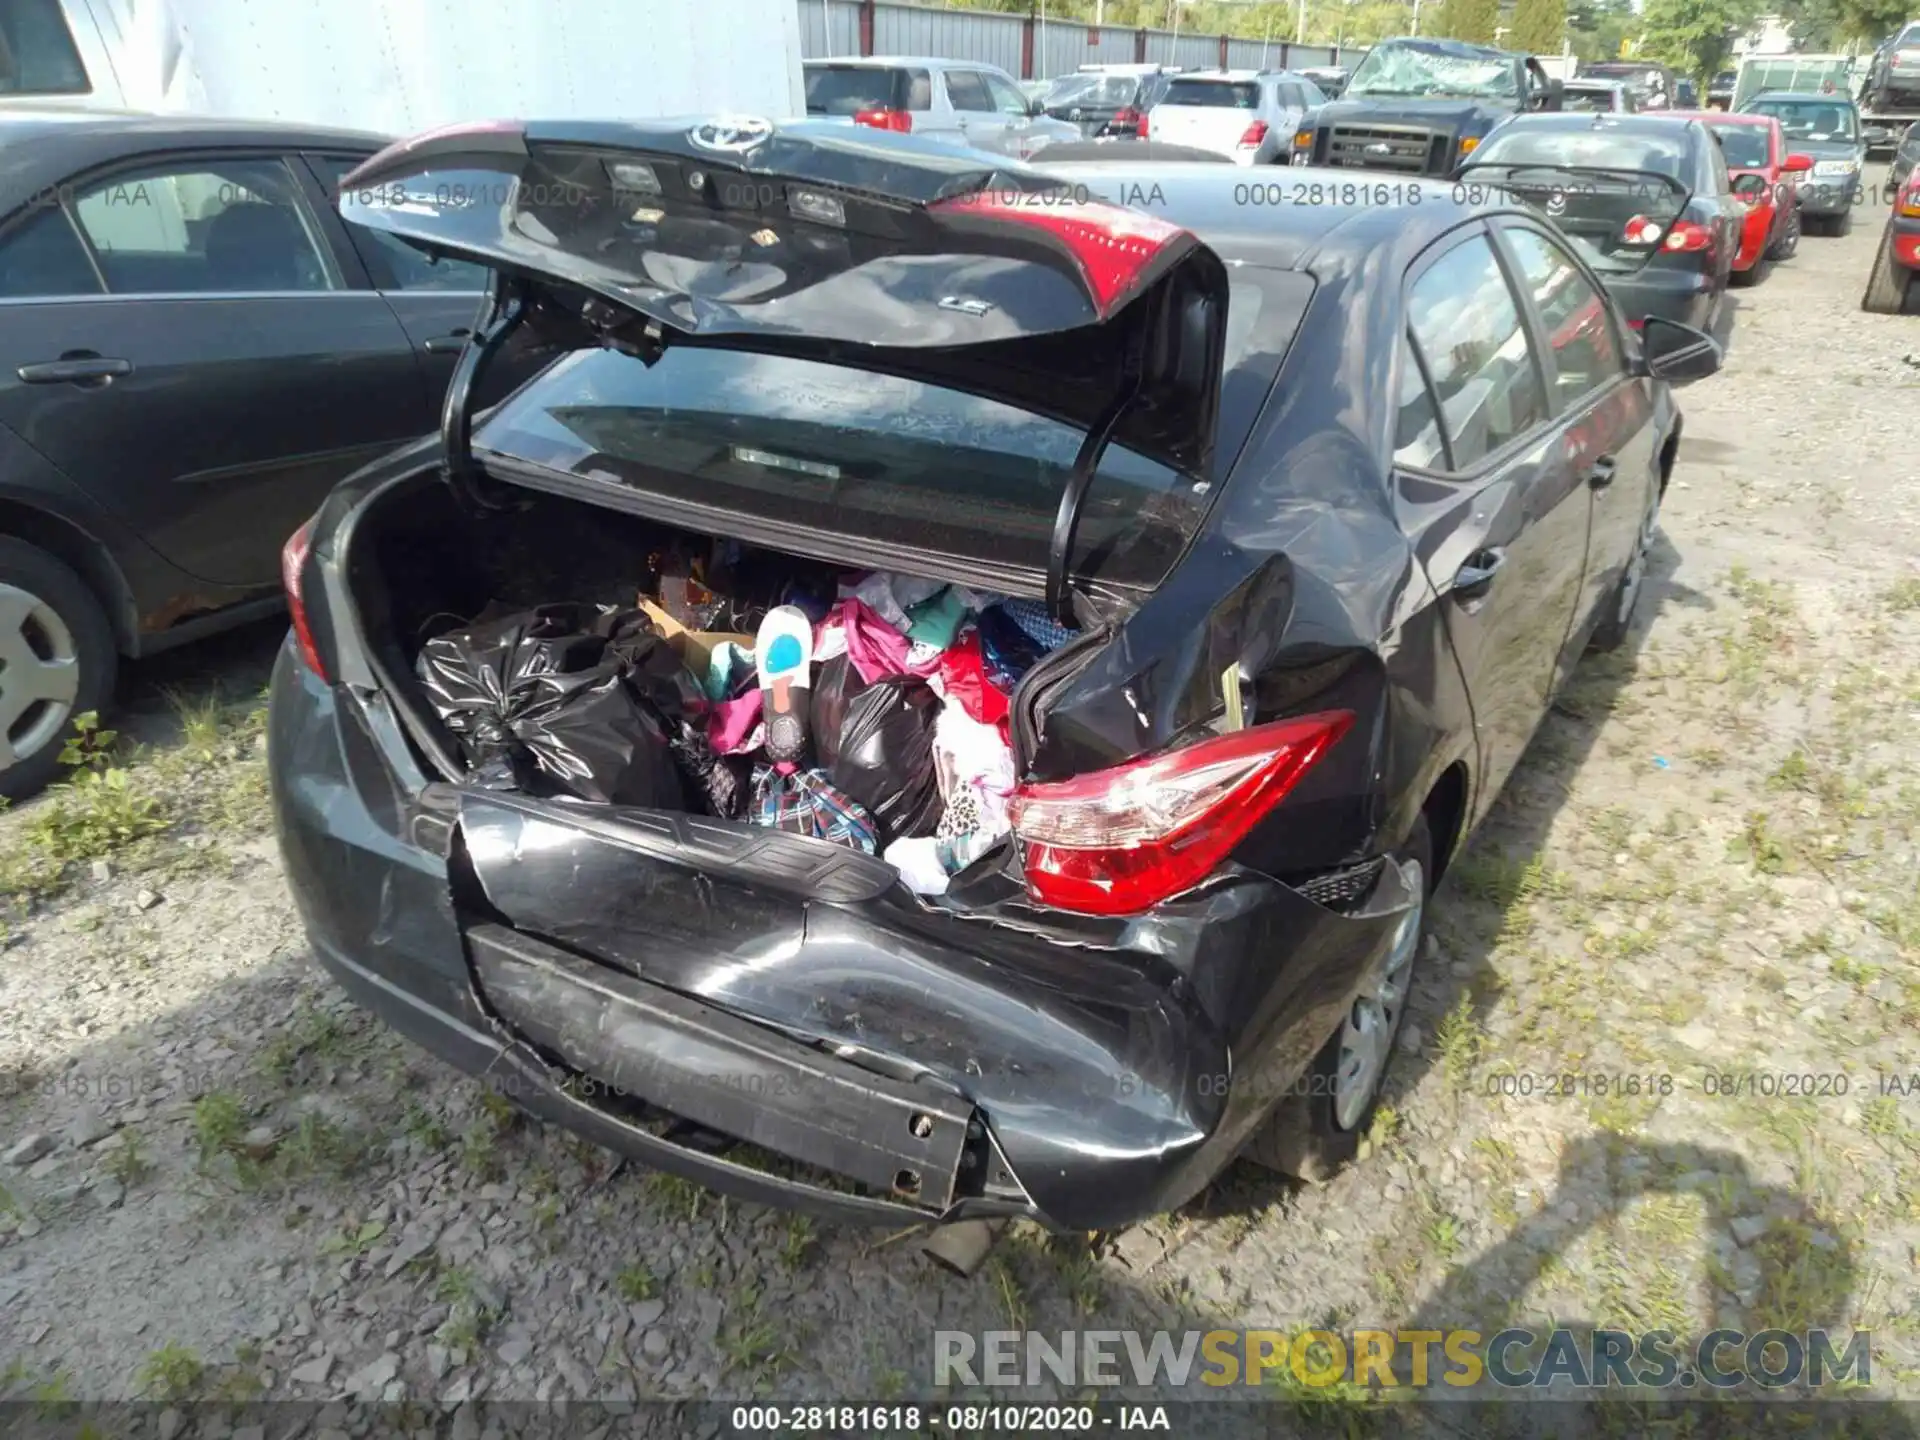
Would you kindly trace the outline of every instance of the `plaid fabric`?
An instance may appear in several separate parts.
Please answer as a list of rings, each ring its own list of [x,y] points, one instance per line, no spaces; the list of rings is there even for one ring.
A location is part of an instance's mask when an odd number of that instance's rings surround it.
[[[1079,631],[1063,626],[1051,617],[1043,603],[1031,600],[1009,599],[1000,602],[1000,609],[1046,653],[1059,648],[1078,635]]]
[[[760,766],[754,771],[754,823],[846,846],[874,855],[878,845],[877,828],[868,810],[829,783],[824,772],[818,769],[781,774],[772,766]]]

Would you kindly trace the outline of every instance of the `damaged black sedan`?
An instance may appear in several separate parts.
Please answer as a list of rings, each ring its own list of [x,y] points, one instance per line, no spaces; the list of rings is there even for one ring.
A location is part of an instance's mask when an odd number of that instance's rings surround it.
[[[407,1035],[543,1116],[646,1163],[752,1198],[873,1222],[1024,1215],[1063,1229],[1111,1228],[1181,1204],[1239,1154],[1315,1179],[1355,1153],[1380,1092],[1439,876],[1493,800],[1577,656],[1626,638],[1681,427],[1667,384],[1718,366],[1710,338],[1660,320],[1636,336],[1562,237],[1519,204],[1463,203],[1445,182],[1397,180],[1395,203],[1327,174],[1327,205],[1249,206],[1239,173],[1195,165],[1017,167],[896,135],[738,122],[474,126],[435,133],[383,152],[345,183],[348,218],[494,271],[491,305],[454,378],[441,435],[347,480],[285,550],[294,627],[272,679],[271,772],[285,866],[318,958],[354,996]],[[508,337],[527,329],[566,353],[479,419],[466,398]]]

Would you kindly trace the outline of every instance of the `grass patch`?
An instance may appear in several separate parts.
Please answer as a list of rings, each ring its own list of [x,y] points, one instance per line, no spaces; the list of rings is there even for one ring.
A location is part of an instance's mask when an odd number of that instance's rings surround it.
[[[170,1341],[149,1354],[139,1368],[137,1379],[143,1391],[158,1399],[173,1401],[186,1400],[196,1395],[206,1374],[206,1365],[194,1350]]]

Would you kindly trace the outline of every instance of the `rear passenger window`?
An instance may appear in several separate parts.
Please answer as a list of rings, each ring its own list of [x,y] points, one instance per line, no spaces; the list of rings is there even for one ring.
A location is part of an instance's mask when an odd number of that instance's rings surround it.
[[[122,294],[148,294],[325,291],[335,286],[306,216],[293,175],[282,161],[207,161],[196,167],[152,169],[121,174],[82,193],[74,203],[75,217],[95,252],[110,291]]]
[[[488,271],[480,265],[441,257],[431,257],[388,232],[345,221],[349,234],[377,289],[387,291],[479,292],[487,289]],[[321,172],[330,204],[338,204],[341,179],[358,165],[361,160],[332,156],[313,156],[313,161]],[[484,193],[490,183],[484,174],[473,174],[473,193]]]
[[[83,245],[63,209],[44,207],[0,242],[0,297],[11,298],[102,294],[102,286]]]
[[[946,76],[947,90],[952,107],[957,111],[976,112],[993,112],[994,105],[983,79],[978,73],[965,71],[947,71]]]
[[[1612,383],[1624,373],[1621,351],[1608,307],[1597,289],[1588,282],[1565,251],[1536,231],[1514,228],[1504,231],[1521,275],[1540,314],[1554,360],[1559,408],[1569,407],[1585,396]]]
[[[1489,242],[1483,235],[1456,246],[1431,266],[1416,280],[1409,298],[1410,326],[1427,364],[1452,445],[1453,469],[1465,470],[1546,421],[1548,412],[1535,361],[1513,296]]]
[[[1400,382],[1397,404],[1394,461],[1398,465],[1424,469],[1444,470],[1449,468],[1438,411],[1411,344],[1403,336],[1399,360]]]

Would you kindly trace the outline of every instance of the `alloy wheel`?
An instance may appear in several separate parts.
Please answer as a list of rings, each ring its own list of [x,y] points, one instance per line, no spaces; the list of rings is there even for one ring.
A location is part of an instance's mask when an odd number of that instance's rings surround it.
[[[1333,1120],[1340,1129],[1351,1131],[1364,1116],[1381,1084],[1405,1011],[1413,969],[1423,927],[1426,888],[1423,868],[1418,860],[1403,859],[1399,862],[1415,901],[1403,917],[1385,959],[1357,996],[1343,1025],[1334,1080]]]
[[[69,725],[80,684],[79,659],[71,629],[50,604],[28,590],[0,583],[0,769],[8,768],[58,741]]]

